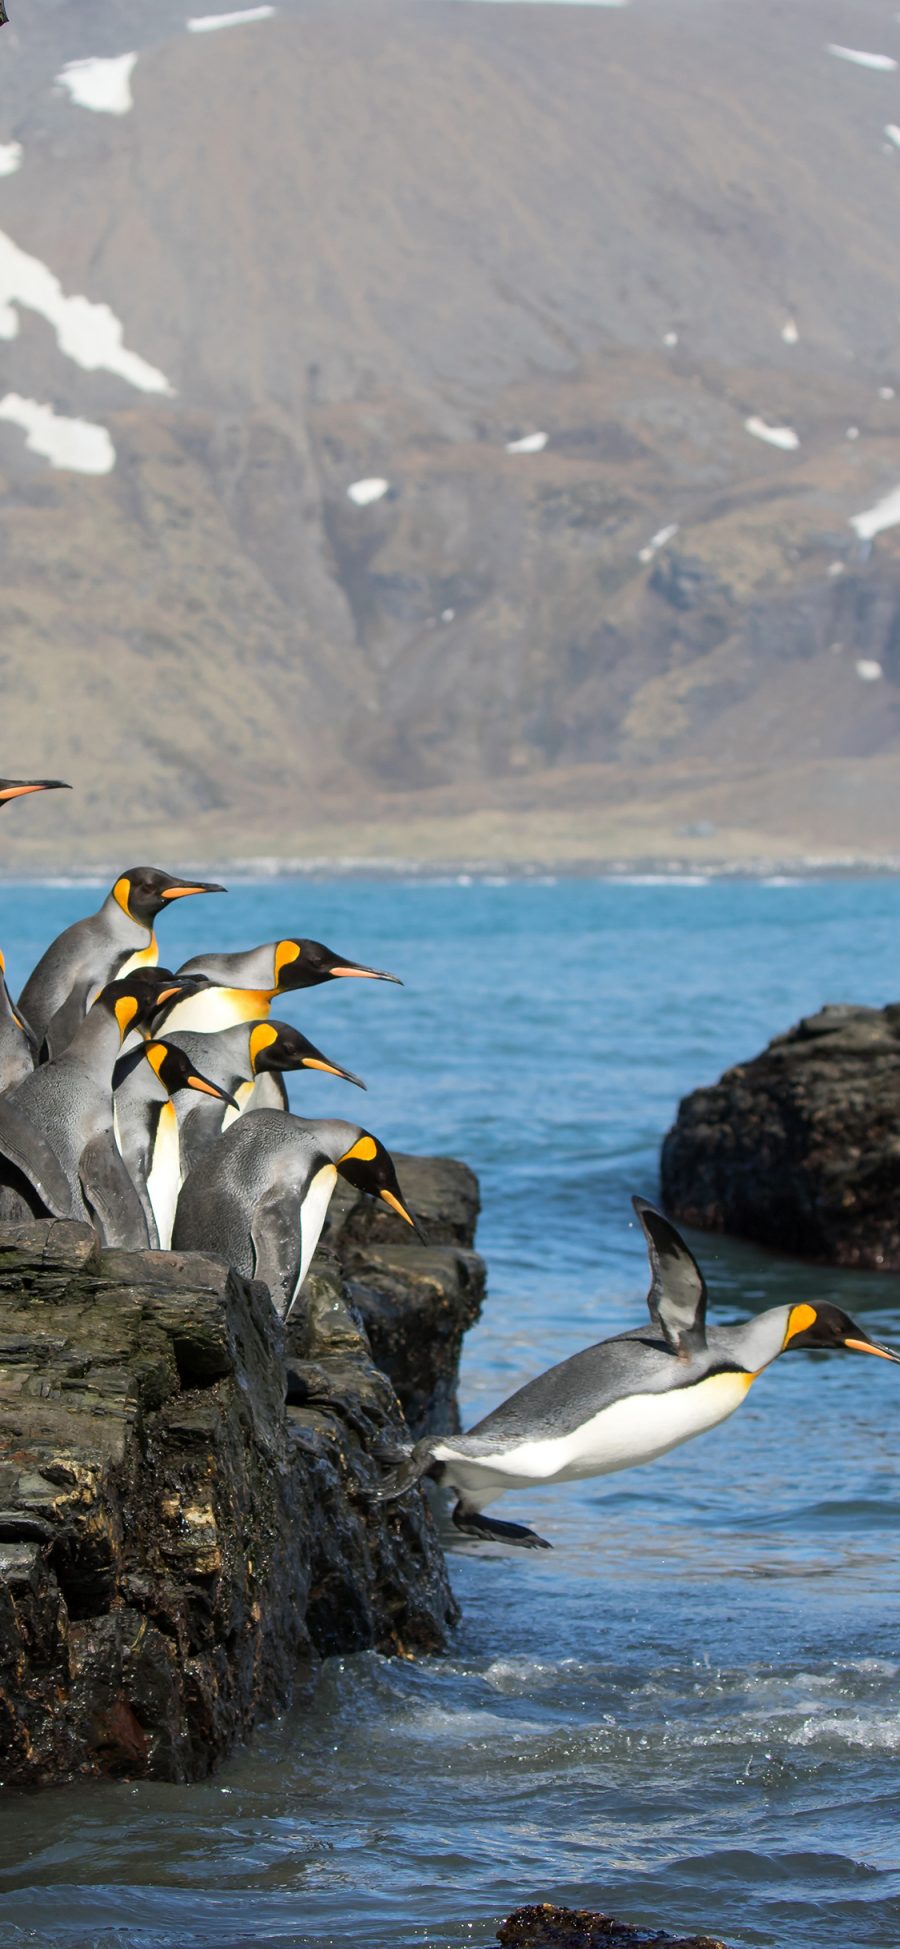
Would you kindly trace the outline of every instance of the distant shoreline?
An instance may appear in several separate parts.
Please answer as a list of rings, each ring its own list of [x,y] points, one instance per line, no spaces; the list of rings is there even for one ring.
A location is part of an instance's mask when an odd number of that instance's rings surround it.
[[[193,857],[173,863],[172,872],[191,871],[224,876],[234,884],[259,884],[288,880],[394,883],[507,885],[513,883],[552,884],[568,880],[590,880],[606,884],[699,886],[720,881],[786,885],[802,882],[894,878],[900,876],[900,856],[885,859],[767,858],[745,861],[676,859],[533,861],[412,860],[399,858],[307,859],[200,859]],[[103,885],[122,868],[120,860],[110,861],[53,873],[0,870],[0,885],[63,887],[79,885]]]

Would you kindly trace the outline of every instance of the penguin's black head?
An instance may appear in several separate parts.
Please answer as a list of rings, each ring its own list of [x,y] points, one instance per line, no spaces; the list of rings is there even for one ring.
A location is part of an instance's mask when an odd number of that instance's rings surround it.
[[[179,898],[202,893],[225,892],[224,888],[216,884],[182,880],[162,869],[141,866],[128,869],[118,878],[112,889],[112,896],[129,918],[149,927],[165,905]]]
[[[351,1185],[383,1201],[413,1228],[418,1229],[412,1216],[404,1205],[392,1158],[380,1141],[368,1132],[361,1131],[357,1139],[343,1155],[335,1160],[338,1172]]]
[[[65,782],[54,780],[35,780],[25,781],[2,778],[0,782],[0,806],[20,797],[54,789],[71,789]]]
[[[253,1023],[250,1030],[249,1051],[254,1075],[267,1070],[281,1071],[306,1068],[323,1072],[351,1082],[365,1090],[366,1086],[357,1076],[327,1059],[306,1037],[290,1024],[276,1020],[260,1021]]]
[[[801,1302],[790,1309],[784,1344],[785,1349],[803,1348],[824,1350],[841,1348],[857,1352],[874,1354],[900,1364],[900,1354],[876,1343],[841,1309],[829,1303],[806,1304]]]
[[[217,1098],[235,1109],[240,1107],[230,1094],[214,1082],[198,1073],[185,1051],[175,1044],[160,1040],[148,1040],[141,1051],[171,1098],[178,1090],[189,1089]]]
[[[333,978],[344,977],[368,978],[403,985],[399,977],[359,964],[347,961],[323,944],[312,940],[289,938],[277,942],[275,946],[274,968],[277,992],[282,992],[314,986]]]

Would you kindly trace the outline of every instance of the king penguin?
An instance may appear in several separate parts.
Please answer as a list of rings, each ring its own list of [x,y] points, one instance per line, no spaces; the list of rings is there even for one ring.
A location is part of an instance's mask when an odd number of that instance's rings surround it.
[[[203,975],[214,986],[195,1002],[188,996],[172,1011],[166,1026],[174,1035],[186,1029],[221,1029],[268,1015],[274,996],[311,987],[336,978],[362,978],[404,985],[398,976],[344,959],[318,941],[286,938],[242,952],[199,955],[185,962],[179,972]]]
[[[215,1080],[233,1101],[231,1107],[183,1094],[176,1105],[184,1175],[196,1165],[218,1136],[252,1105],[285,1111],[288,1106],[281,1072],[305,1069],[325,1073],[366,1089],[361,1079],[324,1056],[305,1036],[290,1024],[271,1019],[242,1024],[211,1034],[185,1032],[172,1038],[173,1045],[184,1051],[198,1069]],[[262,1079],[273,1083],[276,1093],[271,1103],[258,1105],[255,1093]]]
[[[115,978],[124,979],[138,966],[155,966],[159,951],[152,922],[167,904],[190,895],[225,891],[219,885],[182,880],[156,867],[134,867],[120,875],[97,913],[70,925],[52,942],[29,977],[19,999],[19,1007],[49,1057],[60,1054],[83,1019],[93,995]]]
[[[706,1286],[700,1269],[675,1227],[644,1198],[632,1199],[645,1235],[651,1271],[648,1299],[651,1327],[637,1327],[581,1351],[522,1387],[466,1434],[423,1438],[378,1492],[379,1500],[400,1496],[425,1474],[456,1491],[452,1522],[465,1534],[530,1547],[551,1547],[531,1529],[483,1516],[483,1509],[507,1492],[615,1472],[648,1462],[722,1422],[740,1406],[755,1378],[783,1352],[795,1348],[846,1348],[900,1362],[898,1354],[874,1342],[837,1306],[805,1303],[778,1306],[735,1326],[706,1327]]]
[[[29,1025],[13,1003],[6,981],[4,956],[0,950],[0,1094],[20,1081],[33,1070],[37,1057],[37,1040]]]
[[[147,992],[153,987],[148,971],[139,977],[138,991],[127,980],[106,985],[63,1054],[38,1068],[0,1098],[0,1219],[19,1223],[34,1215],[66,1217],[93,1223],[105,1244],[139,1248],[149,1243],[142,1207],[115,1142],[111,1078],[114,1062],[126,1034],[157,1009],[160,994]]]
[[[218,1082],[205,1075],[187,1051],[166,1040],[149,1039],[118,1060],[115,1068],[113,1102],[115,1140],[142,1203],[151,1247],[169,1248],[178,1196],[184,1177],[175,1097],[201,1098],[203,1102],[238,1109],[234,1097]]]
[[[286,1319],[297,1299],[318,1241],[338,1175],[382,1200],[412,1226],[414,1221],[404,1204],[392,1159],[377,1137],[357,1126],[341,1120],[304,1120],[286,1112],[262,1110],[244,1114],[217,1141],[188,1176],[180,1194],[172,1238],[175,1250],[196,1250],[220,1256],[247,1278],[262,1280],[268,1287],[277,1312]]]

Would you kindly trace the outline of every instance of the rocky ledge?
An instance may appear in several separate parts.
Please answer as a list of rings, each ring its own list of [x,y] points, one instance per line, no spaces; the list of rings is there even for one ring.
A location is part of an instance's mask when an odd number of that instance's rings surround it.
[[[472,1245],[479,1198],[471,1171],[449,1160],[406,1159],[399,1169],[409,1203],[424,1215],[429,1245],[407,1244],[408,1228],[351,1195],[336,1204],[328,1244],[309,1276],[301,1315],[284,1333],[265,1290],[201,1254],[103,1252],[88,1226],[49,1220],[0,1231],[0,1781],[7,1787],[37,1786],[81,1773],[182,1780],[205,1775],[265,1715],[286,1705],[319,1657],[371,1648],[408,1654],[442,1647],[457,1616],[436,1534],[423,1500],[376,1504],[367,1495],[378,1474],[377,1447],[405,1435],[402,1401],[415,1431],[454,1424],[456,1371],[463,1331],[479,1313],[485,1274]]]
[[[880,1009],[834,1004],[799,1022],[753,1060],[730,1069],[714,1086],[696,1090],[681,1103],[676,1122],[662,1146],[662,1189],[666,1207],[675,1217],[701,1229],[732,1233],[780,1251],[839,1266],[886,1270],[900,1268],[900,1004]]]

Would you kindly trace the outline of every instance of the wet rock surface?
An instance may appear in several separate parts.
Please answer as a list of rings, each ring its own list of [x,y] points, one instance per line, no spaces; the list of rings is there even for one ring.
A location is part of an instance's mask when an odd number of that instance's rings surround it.
[[[895,1271],[900,1265],[900,1004],[878,1009],[849,1005],[830,1005],[773,1040],[759,1056],[726,1072],[715,1085],[697,1090],[683,1100],[662,1151],[662,1191],[667,1210],[696,1228],[735,1234],[780,1251],[839,1266]]]
[[[674,1936],[662,1930],[637,1928],[598,1912],[563,1908],[549,1903],[524,1906],[506,1919],[497,1930],[497,1941],[506,1949],[727,1949],[720,1940],[706,1935]]]
[[[318,1657],[370,1648],[409,1654],[443,1647],[457,1614],[425,1500],[378,1505],[367,1495],[381,1473],[376,1451],[404,1439],[407,1431],[390,1377],[376,1364],[340,1260],[323,1254],[308,1278],[303,1308],[284,1330],[264,1289],[200,1254],[104,1252],[88,1226],[49,1220],[0,1231],[0,1783],[31,1787],[82,1773],[183,1780],[207,1774],[262,1716],[287,1704]],[[365,1301],[391,1320],[382,1337],[420,1415],[453,1415],[452,1351],[476,1308],[484,1276],[469,1246],[404,1246],[387,1235],[367,1245],[364,1212],[353,1209],[344,1253],[366,1266]],[[435,1230],[459,1226],[457,1176],[450,1170],[444,1219],[434,1174]],[[403,1251],[412,1259],[404,1288]]]

